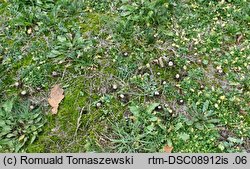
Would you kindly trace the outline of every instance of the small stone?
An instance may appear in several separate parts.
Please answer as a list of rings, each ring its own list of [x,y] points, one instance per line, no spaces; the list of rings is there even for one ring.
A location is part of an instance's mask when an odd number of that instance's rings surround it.
[[[21,93],[22,97],[23,96],[27,95],[27,91],[23,90]]]
[[[160,75],[162,74],[159,72],[157,72],[158,77]]]
[[[154,94],[155,96],[159,96],[161,94],[157,91],[155,91]]]
[[[168,83],[165,81],[164,80],[162,84],[165,85]]]
[[[161,110],[162,108],[162,106],[160,105],[156,107],[158,108],[156,109]]]

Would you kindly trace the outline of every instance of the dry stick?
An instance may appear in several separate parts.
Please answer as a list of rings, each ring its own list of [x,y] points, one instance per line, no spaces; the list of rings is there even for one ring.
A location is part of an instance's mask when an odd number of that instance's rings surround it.
[[[74,135],[75,138],[77,135],[78,130],[81,124],[80,121],[82,117],[83,112],[85,107],[82,107],[81,112],[80,110],[79,116],[77,120],[77,125]]]
[[[62,75],[61,80],[62,81],[64,79],[66,71],[66,68],[65,68]]]

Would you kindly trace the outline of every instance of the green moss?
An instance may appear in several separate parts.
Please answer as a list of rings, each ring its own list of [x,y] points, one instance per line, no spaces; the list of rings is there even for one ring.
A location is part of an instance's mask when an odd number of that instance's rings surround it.
[[[104,102],[101,108],[96,108],[94,102],[100,100],[100,96],[96,95],[90,96],[87,90],[88,86],[92,83],[91,79],[80,78],[75,81],[70,81],[73,83],[67,88],[65,88],[65,99],[61,102],[58,114],[48,116],[48,121],[44,130],[43,134],[41,134],[36,142],[28,148],[29,152],[80,152],[88,151],[91,149],[86,149],[86,143],[88,147],[89,142],[95,143],[101,133],[104,132],[108,125],[108,120],[118,119],[119,115],[123,113],[120,103],[112,96]],[[76,138],[75,134],[77,126],[77,122],[80,116],[81,108],[85,108],[84,109],[82,116],[80,120],[81,125],[78,127]],[[101,146],[94,145],[95,149],[101,151]],[[98,82],[95,87],[99,86]]]
[[[82,33],[86,33],[90,31],[94,33],[98,33],[102,28],[104,20],[103,19],[105,15],[106,14],[101,14],[93,12],[92,13],[88,13],[84,16],[83,16],[81,21],[80,19],[80,25],[79,23]]]

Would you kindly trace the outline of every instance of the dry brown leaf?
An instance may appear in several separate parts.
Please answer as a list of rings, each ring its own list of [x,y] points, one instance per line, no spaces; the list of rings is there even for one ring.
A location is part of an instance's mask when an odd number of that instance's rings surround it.
[[[173,149],[174,148],[167,145],[166,145],[163,147],[164,151],[164,152],[168,153],[172,153],[171,152]]]
[[[64,97],[63,92],[64,94],[64,90],[62,88],[61,89],[59,85],[55,85],[51,90],[50,97],[48,100],[48,101],[52,108],[52,114],[57,114],[59,105],[61,101],[62,101]]]

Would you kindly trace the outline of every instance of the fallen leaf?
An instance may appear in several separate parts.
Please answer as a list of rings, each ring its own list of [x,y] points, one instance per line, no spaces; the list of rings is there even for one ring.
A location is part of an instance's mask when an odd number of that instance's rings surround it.
[[[174,148],[167,145],[166,145],[163,147],[164,151],[164,152],[168,153],[172,153],[171,152],[173,149]]]
[[[52,108],[52,114],[57,114],[59,105],[61,101],[62,101],[64,97],[63,92],[64,94],[64,90],[62,88],[61,89],[59,85],[55,85],[51,90],[50,97],[48,100],[49,103]]]

